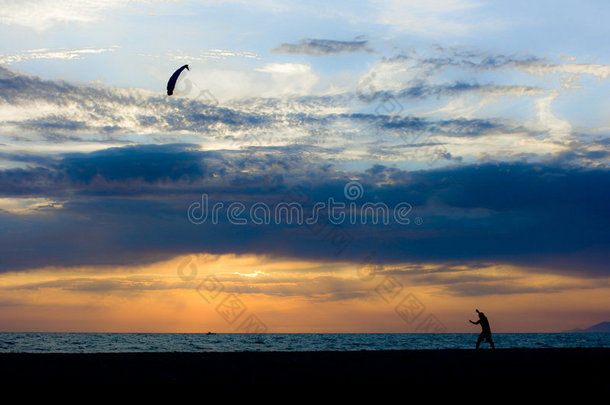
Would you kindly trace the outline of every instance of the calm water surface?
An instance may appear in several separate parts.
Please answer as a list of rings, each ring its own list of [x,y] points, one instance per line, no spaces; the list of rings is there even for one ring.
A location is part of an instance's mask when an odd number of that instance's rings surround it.
[[[251,351],[330,351],[433,349],[461,349],[474,347],[478,334],[474,333],[418,334],[246,334],[212,334],[130,333],[0,333],[0,352],[52,352],[75,353],[114,352],[226,352]],[[530,333],[508,334],[498,333],[493,335],[496,348],[551,348],[610,347],[610,333]],[[484,350],[490,347],[484,341],[481,346]]]

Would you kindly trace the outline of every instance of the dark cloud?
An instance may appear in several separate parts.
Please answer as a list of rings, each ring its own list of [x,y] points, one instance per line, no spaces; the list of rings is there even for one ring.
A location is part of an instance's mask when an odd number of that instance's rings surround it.
[[[78,183],[90,184],[96,177],[108,182],[123,181],[130,179],[141,179],[147,183],[162,181],[175,182],[179,180],[189,182],[202,178],[205,174],[201,152],[187,150],[189,145],[139,145],[119,148],[112,148],[85,154],[77,153],[66,155],[57,169],[73,182]]]
[[[508,95],[541,94],[541,89],[534,86],[512,85],[499,85],[491,83],[484,83],[459,81],[448,83],[434,84],[422,79],[414,79],[401,89],[391,90],[377,90],[370,94],[366,93],[359,94],[359,98],[363,101],[384,103],[392,99],[406,99],[410,100],[434,97],[438,98],[443,97],[453,97],[457,95],[474,92],[486,94]]]
[[[50,115],[44,119],[36,118],[38,119],[27,120],[14,123],[21,128],[27,130],[58,131],[56,130],[67,131],[82,131],[89,128],[85,122],[66,119],[63,117],[55,115]]]
[[[460,136],[476,136],[487,135],[500,132],[514,132],[519,128],[510,128],[505,124],[496,120],[482,119],[468,119],[460,118],[456,119],[431,121],[417,117],[409,116],[404,117],[389,117],[381,124],[381,128],[391,130],[405,131],[428,132],[439,135]]]
[[[45,80],[38,77],[27,75],[0,67],[0,99],[7,103],[16,104],[26,104],[34,98],[58,105],[66,106],[76,101],[81,102],[93,112],[98,113],[102,112],[109,107],[98,102],[111,99],[122,104],[140,105],[145,101],[134,93],[117,91],[112,89],[97,87],[72,84],[61,80]]]
[[[342,41],[323,39],[304,39],[295,44],[283,43],[271,51],[274,53],[301,54],[305,54],[313,56],[319,56],[337,54],[349,52],[349,53],[360,52],[372,52],[368,45],[368,41],[364,40]]]
[[[376,129],[377,133],[393,133],[401,137],[404,142],[400,145],[391,147],[399,147],[411,144],[419,146],[424,146],[425,138],[410,136],[416,134],[438,135],[460,137],[474,137],[504,133],[526,132],[523,127],[494,119],[483,119],[477,118],[467,119],[463,118],[435,120],[409,115],[397,115],[365,114],[359,113],[357,114],[346,114],[336,119],[345,119],[371,126]]]
[[[0,225],[5,231],[0,236],[0,268],[5,271],[44,266],[68,266],[89,264],[124,265],[147,263],[189,253],[251,253],[328,261],[352,261],[356,267],[367,253],[375,252],[379,263],[447,263],[453,266],[463,263],[507,263],[594,276],[608,276],[610,230],[610,173],[605,169],[575,168],[568,164],[492,163],[410,172],[375,164],[363,172],[342,172],[325,162],[309,161],[281,148],[252,155],[246,164],[233,164],[232,160],[246,157],[246,151],[198,151],[187,145],[143,145],[63,156],[59,159],[28,159],[42,166],[0,171],[0,189],[5,198],[23,195],[54,199],[62,195],[63,207],[26,215],[0,211]],[[301,226],[284,222],[258,225],[250,221],[244,225],[231,224],[227,218],[227,206],[233,202],[241,202],[248,209],[258,201],[273,207],[282,202],[299,202],[308,214],[316,202],[327,202],[331,198],[347,204],[383,203],[391,208],[404,201],[414,207],[409,214],[410,224],[330,223],[327,214],[321,215],[318,223]],[[198,226],[188,221],[187,208],[201,199],[204,192],[211,203],[223,203],[217,224],[208,221]],[[364,195],[356,200],[348,200],[343,191],[347,182],[360,181]]]
[[[64,155],[59,159],[52,159],[23,154],[4,154],[3,158],[37,164],[37,166],[26,169],[20,168],[0,171],[0,195],[5,196],[27,195],[34,196],[62,196],[81,193],[96,193],[107,194],[111,193],[130,194],[141,192],[154,185],[169,184],[190,184],[207,176],[204,160],[208,157],[214,161],[214,153],[204,153],[192,150],[190,145],[141,145],[107,149],[89,153],[72,153]]]
[[[449,48],[437,47],[436,49],[439,55],[423,58],[419,63],[438,69],[448,67],[454,67],[473,70],[492,70],[543,65],[548,64],[548,60],[532,55],[523,55],[515,54],[511,55],[495,54],[482,50],[458,48]]]

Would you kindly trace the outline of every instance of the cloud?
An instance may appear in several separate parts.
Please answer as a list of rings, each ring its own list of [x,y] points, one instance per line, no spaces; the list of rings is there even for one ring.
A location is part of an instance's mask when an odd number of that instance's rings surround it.
[[[0,181],[4,195],[51,194],[63,195],[78,190],[87,193],[100,193],[107,194],[111,192],[132,194],[137,188],[145,189],[149,186],[158,185],[163,183],[178,184],[183,183],[187,184],[213,174],[207,173],[204,161],[206,157],[214,154],[202,153],[189,149],[189,145],[142,145],[107,149],[86,154],[78,153],[67,154],[60,160],[48,161],[38,160],[40,166],[29,169],[10,169],[0,172]],[[23,160],[23,156],[17,155],[14,160]],[[25,159],[31,161],[35,159]]]
[[[377,267],[375,275],[382,277],[393,277],[405,285],[418,286],[434,286],[441,289],[449,295],[461,297],[471,297],[491,295],[539,294],[551,294],[569,290],[599,288],[605,284],[603,277],[595,277],[587,278],[575,272],[571,274],[559,274],[556,269],[524,267],[518,265],[514,266],[489,262],[469,262],[465,261],[461,263],[435,263],[419,264],[409,263],[398,266],[387,265]]]
[[[559,96],[559,92],[551,92],[549,95],[539,98],[535,103],[537,111],[537,117],[542,128],[546,130],[549,136],[557,140],[561,140],[569,137],[572,133],[572,126],[569,121],[558,118],[554,113],[552,109],[552,102]]]
[[[254,52],[246,51],[239,51],[223,49],[210,49],[206,50],[202,50],[195,54],[178,54],[170,53],[170,58],[181,61],[190,62],[195,61],[218,60],[224,60],[233,57],[239,57],[249,59],[260,59],[260,55]]]
[[[379,24],[388,25],[396,32],[407,32],[426,37],[437,37],[445,35],[454,36],[464,36],[471,35],[476,29],[479,33],[482,29],[494,30],[504,26],[505,22],[489,16],[482,17],[485,10],[485,4],[479,1],[461,0],[436,0],[432,1],[420,0],[373,0],[369,1],[372,10],[370,18]]]
[[[483,84],[475,82],[469,82],[459,81],[451,83],[433,84],[418,80],[414,80],[406,87],[387,89],[383,90],[384,86],[377,90],[366,95],[365,100],[382,102],[391,98],[404,99],[425,99],[431,97],[451,97],[463,94],[472,93],[484,95],[505,96],[528,96],[539,95],[543,93],[542,89],[532,86],[508,85],[496,85],[491,83]]]
[[[448,282],[438,281],[439,285],[444,285],[444,290],[451,295],[461,297],[473,297],[495,295],[536,294],[553,294],[560,293],[564,291],[580,289],[583,290],[603,288],[606,283],[601,279],[597,278],[589,279],[542,275],[538,275],[533,272],[530,276],[526,274],[519,277],[507,278],[503,280],[498,278],[488,277],[472,278],[464,277],[463,279],[457,278]],[[434,284],[434,279],[429,281]]]
[[[604,164],[604,158],[590,141],[583,142],[579,135],[557,127],[566,123],[553,110],[551,93],[536,86],[528,85],[467,82],[435,82],[430,78],[423,80],[420,73],[393,89],[380,73],[368,86],[354,86],[353,92],[323,95],[310,94],[320,79],[309,64],[293,63],[269,63],[261,66],[254,72],[260,78],[261,96],[221,101],[197,84],[197,76],[188,76],[192,86],[180,82],[178,89],[184,93],[171,98],[143,90],[114,88],[43,79],[0,68],[0,121],[3,127],[4,150],[20,151],[31,147],[59,151],[99,149],[136,143],[186,143],[203,146],[208,150],[271,150],[275,147],[293,147],[315,159],[329,159],[334,163],[373,158],[382,163],[398,162],[418,168],[428,167],[431,154],[442,152],[433,164],[438,166],[484,158],[506,160],[547,158],[572,151],[572,158],[585,165]],[[517,108],[530,104],[532,115],[517,120],[500,114],[480,110],[486,105],[492,110],[491,99],[499,108],[509,102]],[[457,138],[480,138],[478,143],[465,143]],[[427,106],[447,100],[445,107]],[[467,104],[470,99],[480,100],[473,106]],[[397,69],[400,64],[397,60],[389,64]],[[412,103],[407,114],[406,103]]]
[[[108,52],[112,52],[118,48],[118,46],[113,46],[101,48],[91,47],[71,49],[64,48],[44,49],[21,50],[9,55],[0,54],[0,64],[5,65],[22,62],[34,59],[62,59],[73,60],[84,59],[86,56]]]
[[[19,233],[7,232],[0,239],[3,252],[0,266],[4,271],[46,266],[106,265],[148,263],[180,255],[200,252],[268,255],[329,261],[346,260],[358,264],[366,252],[375,251],[380,263],[466,263],[479,262],[506,263],[596,276],[607,275],[609,216],[606,208],[610,200],[610,177],[608,170],[573,167],[568,162],[526,163],[488,163],[412,172],[379,165],[360,171],[343,171],[324,160],[309,160],[306,155],[294,154],[295,149],[277,147],[246,158],[247,151],[202,151],[187,145],[140,145],[85,153],[67,154],[55,160],[33,159],[41,166],[0,171],[0,188],[4,198],[36,198],[62,201],[63,206],[24,218],[19,214],[0,211],[0,223],[4,229],[19,229]],[[228,221],[227,207],[233,202],[241,202],[247,210],[259,201],[273,207],[283,201],[300,202],[308,213],[316,202],[328,202],[329,197],[349,204],[344,193],[345,184],[354,179],[362,183],[364,195],[355,202],[359,208],[365,203],[382,202],[391,208],[404,201],[413,207],[409,225],[360,223],[331,224],[325,212],[314,226],[297,226],[283,221],[260,225],[251,221],[239,226]],[[186,210],[195,202],[201,202],[203,192],[210,198],[210,204],[222,203],[216,224],[209,221],[197,225],[189,221]],[[424,220],[419,225],[414,222],[417,216]],[[32,245],[28,240],[42,241]]]
[[[564,87],[571,87],[573,82],[580,80],[582,75],[590,75],[600,80],[607,79],[610,75],[610,65],[604,64],[571,63],[555,64],[551,63],[540,63],[536,64],[532,64],[524,65],[525,70],[533,74],[544,75],[555,74],[559,74],[563,76],[563,83]]]
[[[52,209],[57,209],[62,207],[61,201],[59,202],[44,198],[0,198],[0,209],[15,214],[32,214],[39,213],[45,210]]]
[[[351,139],[353,148],[366,148],[370,137],[366,132],[372,127],[377,131],[396,131],[404,129],[415,129],[411,123],[418,122],[421,130],[475,136],[509,128],[504,123],[488,120],[434,120],[415,117],[393,117],[376,114],[358,114],[340,113],[342,109],[348,111],[356,98],[356,94],[331,96],[291,96],[244,99],[221,104],[207,97],[179,97],[170,99],[135,90],[115,89],[45,80],[2,69],[0,73],[1,100],[0,111],[9,107],[12,112],[5,115],[5,133],[12,135],[14,140],[42,141],[51,143],[94,142],[105,148],[109,144],[128,144],[137,139],[141,142],[155,142],[162,138],[172,142],[179,138],[191,143],[205,143],[208,148],[221,149],[240,149],[294,145],[318,145],[324,148],[308,149],[321,157],[332,152],[338,159],[337,148],[345,148],[344,139]],[[266,64],[259,69],[261,73],[272,76],[275,83],[285,83],[282,92],[295,93],[303,91],[317,80],[309,65],[289,63],[285,64]],[[394,135],[394,144],[403,142],[398,135]],[[359,141],[353,137],[359,133],[363,134]],[[353,125],[363,125],[359,130]],[[448,92],[461,91],[451,88]]]
[[[323,302],[372,297],[375,293],[369,288],[364,287],[356,275],[346,276],[310,268],[295,274],[286,269],[274,270],[266,272],[259,272],[254,276],[233,273],[213,272],[214,279],[222,284],[224,293],[234,293],[243,296],[250,294],[261,294],[278,297],[298,297],[313,301]],[[110,295],[134,295],[156,291],[180,290],[193,292],[201,288],[202,279],[188,280],[181,280],[173,273],[158,272],[159,264],[155,264],[144,273],[142,269],[131,270],[130,274],[119,274],[109,269],[95,268],[96,274],[87,273],[90,269],[78,269],[84,273],[77,276],[55,272],[42,281],[23,282],[19,280],[0,288],[0,290],[23,292],[35,290],[57,289],[67,292],[83,292]],[[268,267],[270,263],[255,257],[257,266]],[[232,261],[225,256],[225,265],[236,265],[239,260]],[[165,262],[163,266],[175,266],[174,262]]]
[[[282,95],[309,94],[314,85],[319,81],[318,75],[314,73],[311,66],[307,64],[295,63],[269,63],[257,69],[260,72],[270,74],[276,86],[281,89],[280,94]]]
[[[398,52],[395,56],[382,58],[371,67],[361,80],[361,84],[365,83],[378,91],[400,94],[401,90],[406,95],[419,95],[431,92],[417,89],[444,88],[448,91],[471,90],[480,90],[500,94],[504,92],[508,95],[530,95],[541,94],[543,89],[548,88],[549,79],[555,76],[560,76],[561,87],[550,89],[555,91],[576,86],[583,76],[592,76],[599,80],[607,79],[610,74],[610,65],[579,63],[553,63],[545,58],[526,54],[509,54],[493,53],[483,49],[459,47],[446,47],[436,46],[419,52],[411,51]],[[498,84],[491,81],[500,79],[493,72],[510,70],[525,73],[534,79],[541,78],[547,79],[547,83],[530,80],[526,80],[524,76],[517,76],[522,83],[508,83]],[[482,78],[489,77],[490,82],[484,84],[470,80],[458,79],[452,84],[441,84],[437,79],[448,72],[462,76],[471,72]]]
[[[365,52],[371,52],[371,50],[368,46],[368,41],[364,40],[342,41],[323,39],[304,39],[295,44],[283,43],[272,50],[273,53],[304,54],[314,56],[320,56],[344,53]]]
[[[435,69],[443,69],[449,67],[481,71],[489,70],[512,69],[529,69],[534,66],[546,65],[550,64],[546,59],[532,55],[516,54],[509,55],[493,53],[481,49],[461,47],[443,47],[436,44],[434,51],[431,55],[425,55],[419,59],[422,66]],[[390,61],[404,59],[405,55],[399,56],[387,60]]]
[[[48,281],[25,283],[27,284],[18,284],[4,289],[15,290],[34,290],[55,288],[67,291],[90,292],[99,293],[124,292],[134,293],[142,291],[167,290],[174,289],[195,288],[196,286],[186,282],[178,282],[157,276],[158,277],[135,277],[129,276],[123,277],[109,276],[83,277],[60,278]]]
[[[460,283],[452,285],[448,288],[449,292],[456,296],[467,297],[473,297],[495,295],[531,294],[540,293],[550,293],[559,291],[562,289],[550,288],[547,286],[538,286],[513,284],[509,284],[505,282],[496,282],[492,283],[478,282],[468,282],[466,283]]]
[[[0,9],[0,24],[17,25],[40,31],[45,30],[62,23],[89,23],[102,20],[109,12],[128,7],[135,3],[153,4],[156,0],[128,0],[124,1],[114,0],[88,0],[84,1],[78,0],[4,0]]]
[[[9,108],[19,112],[6,115],[5,122],[20,129],[19,133],[24,135],[23,128],[30,131],[57,132],[68,131],[73,133],[77,130],[86,139],[88,134],[93,135],[94,139],[103,139],[103,134],[107,134],[106,140],[114,135],[172,131],[190,131],[196,133],[213,135],[219,131],[218,126],[227,126],[237,130],[244,127],[262,125],[268,121],[268,117],[215,106],[216,101],[194,93],[190,99],[178,97],[170,99],[162,96],[155,96],[143,91],[106,88],[100,87],[74,84],[63,81],[44,80],[37,77],[24,75],[0,67],[0,87],[2,91],[0,98],[0,111],[4,108]],[[30,107],[35,104],[36,110]]]

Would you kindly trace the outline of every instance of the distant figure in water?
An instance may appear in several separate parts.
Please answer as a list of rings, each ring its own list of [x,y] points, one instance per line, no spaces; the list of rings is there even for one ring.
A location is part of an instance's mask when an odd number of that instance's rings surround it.
[[[490,327],[489,322],[485,314],[476,309],[479,316],[479,320],[475,322],[469,320],[470,323],[475,324],[480,324],[482,328],[482,331],[478,338],[476,345],[476,349],[478,349],[481,342],[485,339],[490,344],[492,349],[495,349],[494,343],[493,343],[491,335],[491,331]]]

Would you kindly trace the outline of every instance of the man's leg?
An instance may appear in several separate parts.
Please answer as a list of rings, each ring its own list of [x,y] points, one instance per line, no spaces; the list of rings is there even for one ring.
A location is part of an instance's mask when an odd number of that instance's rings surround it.
[[[478,349],[481,342],[482,342],[483,338],[483,333],[481,333],[478,338],[476,344],[476,349]]]

